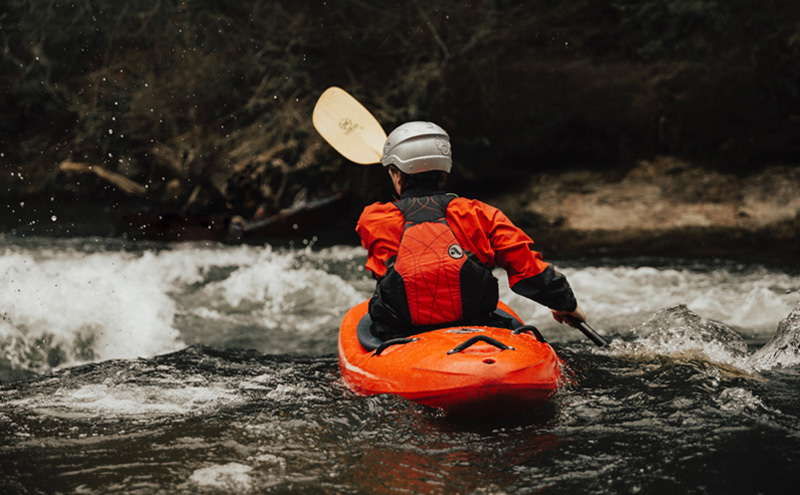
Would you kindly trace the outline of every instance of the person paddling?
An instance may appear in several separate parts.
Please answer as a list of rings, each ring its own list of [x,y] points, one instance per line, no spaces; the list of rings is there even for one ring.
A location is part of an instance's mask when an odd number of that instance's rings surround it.
[[[388,203],[378,202],[364,208],[355,228],[368,252],[366,267],[377,279],[376,289],[369,303],[369,314],[373,321],[372,333],[383,339],[402,337],[453,324],[476,325],[497,324],[498,281],[491,273],[496,265],[506,270],[512,291],[551,309],[555,320],[574,324],[586,321],[586,313],[579,305],[566,277],[544,261],[540,253],[534,250],[531,238],[515,225],[498,209],[478,200],[463,198],[443,191],[452,166],[452,157],[449,135],[435,123],[414,121],[403,124],[390,133],[383,146],[382,165],[386,168],[399,199]]]

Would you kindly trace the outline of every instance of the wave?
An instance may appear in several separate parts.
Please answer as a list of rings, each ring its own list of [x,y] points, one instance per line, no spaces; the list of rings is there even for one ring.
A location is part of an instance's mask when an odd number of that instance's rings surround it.
[[[342,315],[353,305],[371,296],[375,281],[363,267],[367,255],[361,247],[340,246],[314,250],[310,242],[298,247],[234,246],[219,244],[132,244],[106,239],[41,239],[34,241],[0,237],[0,272],[5,284],[0,296],[0,380],[22,376],[17,371],[40,373],[81,363],[154,356],[198,344],[224,348],[246,348],[269,354],[326,355],[336,354],[336,336]],[[607,336],[631,340],[642,323],[665,309],[681,306],[704,318],[721,322],[746,339],[767,342],[780,321],[794,308],[800,277],[764,267],[723,263],[690,264],[664,260],[657,266],[604,262],[600,266],[566,261],[558,266],[569,278],[594,327]],[[547,309],[518,296],[508,288],[503,271],[495,271],[501,282],[501,296],[525,321],[537,325],[549,341],[556,343],[585,342],[581,333],[553,321]],[[774,351],[783,357],[767,357],[767,350],[758,355],[763,362],[793,363],[793,353]],[[714,358],[722,362],[733,360],[723,356]]]
[[[47,248],[7,247],[0,257],[0,270],[5,286],[0,295],[0,367],[41,372],[58,367],[118,358],[147,357],[180,349],[207,339],[213,344],[261,348],[276,347],[278,352],[291,345],[290,333],[314,333],[324,329],[335,334],[339,319],[346,309],[365,297],[351,282],[325,271],[325,256],[331,256],[339,264],[350,255],[338,249],[315,254],[310,248],[295,250],[266,247],[185,244],[166,248],[131,251],[124,249],[94,250],[81,247]],[[283,330],[282,341],[259,346],[257,339],[275,329]]]
[[[746,340],[733,328],[721,322],[702,318],[684,305],[661,310],[632,331],[633,339],[617,340],[612,344],[610,353],[620,356],[627,356],[640,359],[651,359],[655,357],[668,357],[683,361],[699,360],[705,363],[716,363],[720,369],[730,373],[750,373],[780,367],[791,367],[800,364],[800,307],[796,308],[781,321],[773,338],[755,352],[750,354]]]

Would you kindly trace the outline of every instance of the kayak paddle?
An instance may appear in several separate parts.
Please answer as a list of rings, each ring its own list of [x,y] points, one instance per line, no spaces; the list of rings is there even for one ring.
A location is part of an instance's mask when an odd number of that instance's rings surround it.
[[[599,347],[609,347],[609,342],[599,334],[587,323],[572,316],[567,315],[565,318],[568,320],[569,324],[580,331]]]
[[[379,163],[382,157],[382,148],[387,136],[381,125],[369,111],[351,95],[341,88],[333,86],[323,91],[314,108],[312,118],[313,125],[322,137],[338,152],[347,159],[356,163],[365,165]],[[586,323],[568,316],[570,324],[582,332],[599,347],[605,347],[610,344]]]
[[[337,87],[330,87],[322,93],[314,108],[312,119],[314,126],[323,138],[338,152],[349,160],[359,164],[371,164],[380,163],[383,145],[387,137],[381,125],[369,111],[347,92]]]

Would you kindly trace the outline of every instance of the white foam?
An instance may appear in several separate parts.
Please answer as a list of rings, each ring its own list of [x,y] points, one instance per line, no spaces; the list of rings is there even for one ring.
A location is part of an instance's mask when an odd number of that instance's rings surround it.
[[[253,481],[250,475],[253,469],[249,466],[234,462],[231,462],[226,464],[214,465],[195,470],[189,478],[188,483],[202,489],[220,489],[225,490],[231,493],[238,492],[246,492],[251,490]]]
[[[741,270],[735,266],[710,270],[681,269],[625,266],[611,267],[575,267],[558,267],[568,278],[583,308],[587,311],[592,325],[599,330],[609,328],[624,332],[663,308],[684,304],[704,318],[717,320],[755,334],[772,334],[778,322],[796,305],[796,294],[791,293],[800,287],[800,277],[762,269]],[[507,282],[501,270],[495,273],[501,278],[501,298],[509,303],[522,317],[543,329],[564,329],[550,318],[548,310],[514,294],[506,286]]]
[[[364,295],[340,277],[297,260],[304,257],[323,265],[325,256],[353,256],[353,250],[335,250],[319,255],[310,251],[278,250],[266,247],[183,244],[162,250],[133,253],[118,250],[91,252],[74,250],[8,248],[0,256],[0,275],[4,280],[4,290],[0,292],[0,336],[4,357],[16,367],[45,371],[54,364],[66,365],[117,358],[147,357],[180,349],[184,344],[175,320],[178,314],[189,314],[211,321],[241,318],[236,324],[274,328],[279,325],[301,331],[317,331],[321,325],[336,329],[342,314],[351,306],[363,299]],[[191,286],[203,286],[199,296]],[[206,283],[209,277],[223,279]]]
[[[800,365],[800,307],[793,310],[787,317],[780,322],[778,329],[773,338],[753,355],[751,360],[754,367],[758,369],[767,369],[777,367],[790,367]]]
[[[138,385],[134,383],[115,384],[110,381],[102,383],[87,384],[74,388],[60,388],[54,394],[34,395],[10,404],[23,407],[51,416],[86,417],[145,417],[195,414],[199,412],[215,410],[224,405],[238,404],[244,399],[223,384],[191,385],[173,388],[174,384],[173,380],[146,385]],[[193,380],[187,378],[183,383],[189,383]]]
[[[207,334],[220,337],[212,345],[224,345],[229,335],[237,344],[259,346],[258,331],[279,330],[308,337],[334,335],[346,310],[371,295],[375,282],[363,268],[366,253],[362,247],[335,247],[313,252],[310,248],[285,250],[262,246],[228,246],[213,244],[175,244],[163,249],[128,252],[116,246],[75,249],[74,244],[51,242],[62,249],[10,246],[0,253],[0,275],[5,285],[0,293],[0,358],[11,362],[12,366],[45,371],[51,366],[120,358],[147,357],[184,348],[184,342],[203,342]],[[718,269],[666,268],[629,266],[575,267],[567,265],[557,267],[567,275],[594,328],[601,333],[626,333],[662,308],[684,304],[704,318],[718,320],[751,333],[769,335],[796,303],[800,277],[762,269],[727,266]],[[501,284],[501,297],[527,322],[539,326],[549,340],[581,340],[583,335],[552,320],[548,309],[510,292],[503,270],[495,270]],[[236,341],[241,328],[251,333]]]
[[[768,408],[761,399],[756,396],[752,392],[742,388],[737,387],[735,388],[725,388],[714,400],[722,410],[737,415],[748,413],[756,413],[769,410],[770,412],[780,414],[780,412],[776,410]]]
[[[203,290],[207,304],[215,311],[222,314],[248,314],[254,323],[269,329],[281,327],[303,332],[312,332],[326,326],[338,327],[338,322],[346,310],[364,299],[364,295],[339,276],[331,274],[321,269],[298,264],[296,253],[275,251],[266,247],[256,260],[240,267],[223,280],[206,285]]]
[[[69,362],[81,361],[81,353],[96,359],[147,356],[181,347],[177,330],[171,325],[176,306],[167,291],[157,260],[151,253],[137,258],[125,253],[51,253],[44,257],[27,253],[7,251],[0,259],[0,272],[4,279],[4,289],[0,294],[0,306],[4,311],[4,324],[0,328],[1,338],[30,341],[47,337],[64,352],[73,354]],[[90,349],[77,349],[81,345],[90,346]]]

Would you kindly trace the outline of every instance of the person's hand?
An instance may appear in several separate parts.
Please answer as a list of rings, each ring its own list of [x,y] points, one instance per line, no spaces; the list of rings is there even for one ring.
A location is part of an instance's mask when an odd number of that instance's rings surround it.
[[[560,323],[565,323],[570,324],[570,323],[566,316],[571,316],[578,320],[582,322],[586,321],[587,316],[584,310],[579,305],[571,312],[552,310],[552,314],[554,319]]]

